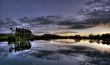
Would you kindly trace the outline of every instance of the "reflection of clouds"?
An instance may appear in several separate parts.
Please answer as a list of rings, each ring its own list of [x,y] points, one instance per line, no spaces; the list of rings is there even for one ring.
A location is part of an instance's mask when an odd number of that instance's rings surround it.
[[[39,41],[30,42],[32,43],[32,47],[29,49],[24,51],[24,50],[14,53],[11,54],[11,56],[14,56],[10,59],[14,59],[12,58],[15,57],[19,57],[19,59],[22,59],[26,61],[24,62],[28,62],[24,59],[28,59],[29,60],[30,58],[30,61],[34,61],[35,62],[41,60],[39,63],[41,64],[43,62],[50,63],[50,65],[52,60],[55,64],[56,62],[56,65],[68,65],[66,64],[73,65],[86,65],[88,63],[90,65],[98,65],[99,63],[101,64],[102,62],[106,62],[102,64],[105,65],[109,65],[110,63],[108,63],[109,61],[110,55],[109,57],[110,53],[97,51],[96,49],[91,48],[83,46],[84,45],[89,45],[94,47],[95,44],[97,48],[99,44],[96,45],[95,43],[86,43],[90,41],[83,42],[85,41],[81,41],[81,43],[77,43],[73,44],[74,43],[69,44],[65,42],[65,44],[61,44],[63,43],[59,41],[59,43],[57,40],[57,42],[53,40],[54,41],[50,41],[38,40]],[[0,54],[1,54],[0,56],[1,58],[1,55],[10,54],[8,53],[7,52],[8,47],[7,49],[8,44],[6,43],[1,43],[0,46]],[[1,52],[2,52],[4,53],[2,54]],[[98,63],[93,63],[96,62]],[[62,39],[61,41],[63,41]],[[70,41],[72,41],[71,39]],[[62,64],[63,63],[65,64]],[[80,63],[82,64],[79,64]]]
[[[76,47],[70,46],[63,46],[53,45],[53,43],[51,44],[47,44],[50,42],[46,42],[45,44],[45,40],[43,44],[43,42],[39,42],[35,43],[37,42],[32,43],[32,49],[31,47],[30,51],[27,52],[26,55],[34,56],[35,57],[44,59],[57,60],[61,59],[61,60],[65,58],[70,59],[67,57],[73,57],[73,59],[77,59],[75,58],[79,59],[77,58],[79,54],[80,56],[84,54],[81,54],[86,52],[84,51],[88,51],[88,52],[92,51],[92,49],[85,47],[80,47],[74,46]],[[83,57],[82,58],[84,61]]]
[[[32,43],[32,47],[29,51],[21,53],[19,56],[28,57],[36,58],[44,60],[49,61],[51,60],[60,62],[63,61],[70,62],[70,65],[71,65],[72,62],[80,63],[85,65],[86,63],[91,64],[89,65],[95,64],[97,65],[97,63],[93,63],[98,61],[98,63],[100,63],[104,61],[105,62],[104,65],[106,64],[110,64],[108,62],[108,60],[109,62],[108,57],[109,59],[108,54],[110,54],[110,53],[102,52],[98,51],[95,49],[88,47],[82,46],[85,44],[83,43],[71,44],[69,45],[68,43],[62,44],[61,42],[53,43],[52,41],[52,43],[48,41],[39,41]],[[92,43],[87,44],[94,47],[92,44]],[[97,43],[96,47],[98,45]],[[83,42],[85,41],[80,41]],[[81,64],[76,64],[79,65]],[[95,44],[94,42],[93,44]]]
[[[9,51],[8,48],[9,50],[7,42],[0,42],[0,57],[4,57],[8,56],[9,52]]]

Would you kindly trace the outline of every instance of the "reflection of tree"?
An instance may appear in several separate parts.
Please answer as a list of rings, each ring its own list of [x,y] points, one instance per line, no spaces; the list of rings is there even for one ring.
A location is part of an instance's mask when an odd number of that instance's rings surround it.
[[[16,51],[14,52],[19,51],[20,51],[28,49],[32,48],[31,47],[31,45],[29,41],[17,41],[15,42],[8,42],[9,46],[9,52]]]
[[[22,28],[16,28],[15,30],[12,28],[9,29],[12,30],[12,33],[15,32],[14,34],[10,34],[8,37],[8,41],[9,47],[10,48],[9,50],[11,53],[14,49],[15,53],[17,51],[21,51],[27,49],[28,49],[32,46],[31,45],[28,39],[32,36],[32,32],[30,30]]]
[[[105,44],[110,44],[110,40],[108,39],[109,40],[105,39],[107,40],[102,40],[102,43]]]
[[[89,39],[89,43],[95,43],[93,42],[100,43],[101,43],[101,41],[96,39]]]
[[[80,42],[82,40],[80,39],[75,39],[74,38],[75,42]]]
[[[90,38],[89,43],[94,43],[95,41],[91,39]]]
[[[101,43],[101,40],[96,40],[97,43]]]

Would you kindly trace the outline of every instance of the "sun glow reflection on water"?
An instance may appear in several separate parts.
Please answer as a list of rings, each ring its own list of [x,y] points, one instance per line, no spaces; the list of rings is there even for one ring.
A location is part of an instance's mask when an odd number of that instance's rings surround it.
[[[104,52],[107,51],[105,52],[110,52],[110,45],[104,44],[100,42],[101,43],[94,42],[90,43],[90,40],[82,40],[79,42],[78,42],[73,39],[59,39],[55,40],[47,41],[46,45],[47,44],[53,45],[64,46],[80,46],[89,47],[100,51]],[[38,42],[39,42],[39,41],[38,40]],[[42,43],[42,42],[41,41],[41,43]],[[44,44],[45,44],[45,43],[44,42]]]

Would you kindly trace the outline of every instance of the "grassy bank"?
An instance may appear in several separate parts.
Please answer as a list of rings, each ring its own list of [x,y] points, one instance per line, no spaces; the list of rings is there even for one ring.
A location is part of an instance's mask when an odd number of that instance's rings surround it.
[[[19,40],[20,41],[25,40],[29,40],[35,36],[33,35],[29,36],[31,37],[22,36],[18,36],[14,34],[0,34],[0,41],[18,41]]]
[[[7,41],[10,34],[0,34],[0,41]]]

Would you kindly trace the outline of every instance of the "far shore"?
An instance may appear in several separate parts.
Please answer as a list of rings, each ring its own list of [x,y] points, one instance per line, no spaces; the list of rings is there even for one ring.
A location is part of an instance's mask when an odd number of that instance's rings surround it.
[[[33,35],[33,34],[29,37],[20,37],[22,39],[26,38],[24,39],[27,40],[45,40],[58,39],[92,39],[101,40],[105,40],[110,41],[110,34],[94,35],[90,34],[89,36],[82,36],[78,35],[70,36],[61,36],[53,34],[49,34],[39,35],[41,36],[37,35]],[[11,38],[10,36],[14,36],[15,38],[19,37],[17,36],[14,34],[0,34],[0,41],[8,41],[9,36]]]

